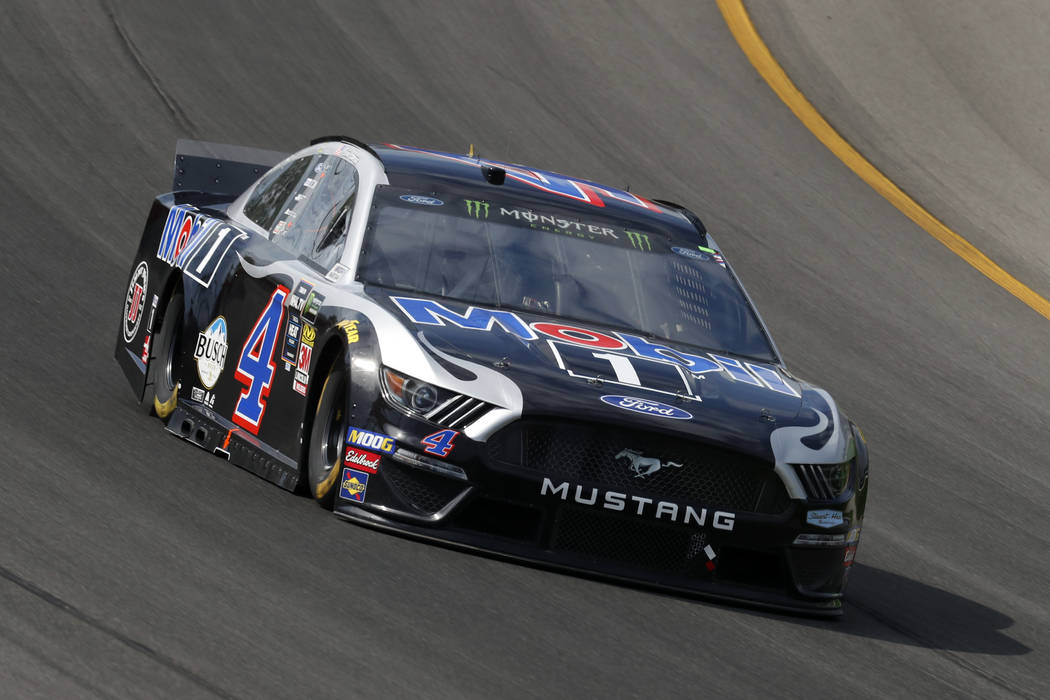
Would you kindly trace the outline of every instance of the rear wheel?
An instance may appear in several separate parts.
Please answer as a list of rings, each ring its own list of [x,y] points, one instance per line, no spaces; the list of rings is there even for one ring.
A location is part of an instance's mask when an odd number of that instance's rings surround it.
[[[141,404],[142,409],[163,419],[171,415],[176,406],[179,387],[174,375],[179,361],[177,355],[181,332],[183,309],[183,294],[180,290],[171,297],[165,309],[161,327],[151,340],[151,346],[146,385]]]
[[[326,509],[332,509],[340,473],[340,462],[343,453],[346,432],[345,399],[347,388],[347,373],[342,361],[338,359],[325,380],[312,422],[307,454],[307,476],[309,488],[316,502]]]

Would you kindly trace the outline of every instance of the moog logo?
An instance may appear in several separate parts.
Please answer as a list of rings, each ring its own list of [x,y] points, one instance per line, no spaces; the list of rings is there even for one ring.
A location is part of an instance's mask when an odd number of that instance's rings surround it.
[[[633,397],[614,395],[604,395],[600,399],[609,405],[639,413],[675,419],[686,420],[693,418],[692,414],[682,409],[655,401]]]
[[[372,449],[387,454],[393,454],[396,448],[396,443],[394,439],[388,436],[354,428],[348,428],[347,437],[347,442],[352,445]]]

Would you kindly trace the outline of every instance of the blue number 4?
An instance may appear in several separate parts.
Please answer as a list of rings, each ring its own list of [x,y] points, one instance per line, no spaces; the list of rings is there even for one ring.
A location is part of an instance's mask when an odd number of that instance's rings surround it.
[[[242,349],[235,372],[236,379],[248,388],[242,390],[234,411],[233,421],[253,434],[258,434],[276,368],[273,357],[277,345],[276,340],[283,320],[285,300],[290,290],[280,284],[274,291],[251,331]]]
[[[424,451],[431,454],[445,458],[454,446],[453,442],[455,437],[459,434],[457,431],[446,429],[431,434],[423,438],[420,442],[425,446]]]

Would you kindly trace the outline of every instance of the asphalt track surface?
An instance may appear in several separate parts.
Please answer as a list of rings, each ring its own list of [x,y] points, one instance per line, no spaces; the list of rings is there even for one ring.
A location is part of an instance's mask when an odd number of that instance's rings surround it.
[[[1048,407],[1050,324],[947,251],[853,176],[796,121],[748,65],[712,3],[367,3],[200,3],[194,7],[105,0],[82,3],[7,2],[0,18],[0,167],[4,340],[0,345],[2,465],[0,488],[0,697],[557,697],[1046,696],[1050,691]],[[343,523],[315,506],[164,433],[158,421],[141,416],[111,355],[129,266],[151,197],[170,188],[173,145],[179,136],[292,151],[318,134],[338,133],[462,152],[473,142],[484,155],[538,165],[686,203],[700,213],[740,271],[793,370],[826,386],[865,430],[873,459],[872,496],[844,619],[830,623],[668,596],[446,550]],[[784,66],[842,73],[847,54],[828,50],[814,24],[825,9],[765,4],[750,8]],[[1003,204],[991,189],[986,207],[953,208],[933,191],[924,201],[958,230],[1020,259],[1025,280],[1045,293],[1037,240],[1024,232],[1001,235],[980,218]],[[877,127],[896,134],[864,101],[864,73],[853,69],[838,93],[819,81],[816,107],[835,112],[835,126],[882,144]],[[891,138],[875,159],[887,173],[924,180]],[[888,32],[876,16],[870,34],[903,41],[949,29],[933,21],[908,23],[915,33]],[[966,168],[949,160],[925,165],[947,191],[967,177]],[[1050,158],[1045,139],[1017,144],[1035,168]],[[988,76],[975,74],[972,90],[955,93],[978,113]],[[1009,129],[1011,140],[1039,133],[1037,126]],[[1013,39],[989,30],[989,47]],[[1018,172],[1014,195],[1034,181]],[[965,85],[965,61],[951,79]],[[1021,76],[1001,57],[1003,74]]]

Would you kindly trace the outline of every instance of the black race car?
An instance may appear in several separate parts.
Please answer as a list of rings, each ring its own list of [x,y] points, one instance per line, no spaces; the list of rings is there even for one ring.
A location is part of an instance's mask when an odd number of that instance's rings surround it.
[[[115,355],[143,406],[165,420],[169,431],[289,490],[302,489],[346,520],[546,564],[675,590],[837,615],[860,534],[869,477],[864,438],[827,393],[790,375],[738,278],[696,215],[683,206],[544,171],[473,157],[331,136],[291,155],[183,140],[177,146],[173,191],[154,200],[130,275]]]

